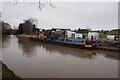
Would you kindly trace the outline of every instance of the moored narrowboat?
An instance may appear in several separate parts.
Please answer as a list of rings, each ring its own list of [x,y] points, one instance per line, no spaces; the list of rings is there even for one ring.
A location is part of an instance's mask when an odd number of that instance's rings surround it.
[[[56,31],[57,32],[51,32],[50,32],[48,37],[48,35],[44,35],[47,33],[42,33],[38,36],[37,37],[33,36],[34,37],[29,37],[30,40],[34,41],[47,43],[60,45],[65,46],[77,48],[81,48],[94,49],[96,47],[96,43],[92,41],[92,39],[86,37],[85,35],[78,33],[70,31],[61,31],[61,33]],[[58,34],[56,35],[55,33],[56,33]]]

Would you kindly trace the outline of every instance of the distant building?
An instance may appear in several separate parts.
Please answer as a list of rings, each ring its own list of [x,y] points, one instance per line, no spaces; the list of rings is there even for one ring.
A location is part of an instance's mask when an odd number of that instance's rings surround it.
[[[53,31],[66,31],[66,30],[70,31],[70,29],[66,29],[58,28],[52,28]]]

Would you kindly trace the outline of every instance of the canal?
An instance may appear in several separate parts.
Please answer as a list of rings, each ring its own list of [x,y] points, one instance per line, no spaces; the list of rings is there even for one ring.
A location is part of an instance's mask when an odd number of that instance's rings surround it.
[[[2,47],[0,47],[2,51],[2,60],[14,73],[22,78],[117,78],[118,76],[118,56],[119,56],[117,52],[108,51],[96,50],[90,50],[80,49],[65,47],[57,45],[53,45],[44,43],[33,42],[28,40],[17,38],[16,36],[10,35],[12,36],[4,36],[2,39]],[[1,42],[0,44],[1,46]]]

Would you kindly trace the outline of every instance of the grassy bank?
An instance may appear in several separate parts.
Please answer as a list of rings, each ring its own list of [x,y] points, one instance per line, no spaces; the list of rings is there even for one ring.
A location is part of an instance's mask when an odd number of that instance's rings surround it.
[[[1,64],[2,66],[2,80],[7,80],[5,79],[10,80],[22,80],[22,79],[14,74],[12,70],[9,69],[6,65],[1,62],[0,66]]]
[[[107,35],[120,35],[118,31],[109,31],[111,32],[107,32],[105,35],[104,32],[100,32],[99,35],[100,33],[101,38],[107,38]]]

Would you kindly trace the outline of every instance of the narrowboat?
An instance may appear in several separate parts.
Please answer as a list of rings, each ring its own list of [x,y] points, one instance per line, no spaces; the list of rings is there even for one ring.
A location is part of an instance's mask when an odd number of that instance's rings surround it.
[[[50,36],[46,36],[45,33],[42,33],[36,37],[29,37],[29,39],[33,41],[46,43],[59,45],[71,47],[75,48],[90,49],[94,49],[96,47],[96,43],[91,40],[92,39],[87,38],[81,34],[79,33],[68,31],[63,31],[62,33],[61,31],[61,36],[56,37],[52,34],[55,34],[51,32],[52,33],[48,35]],[[59,33],[57,32],[56,32],[57,34]]]
[[[73,42],[72,38],[71,40],[66,38],[64,41],[54,40],[45,39],[43,40],[39,38],[31,37],[28,38],[32,41],[33,41],[45,43],[54,44],[58,45],[71,47],[75,48],[79,48],[83,49],[87,48],[88,49],[94,49],[96,46],[96,44],[86,44],[86,40],[84,39],[82,39],[77,42]],[[69,42],[67,41],[70,40]]]

